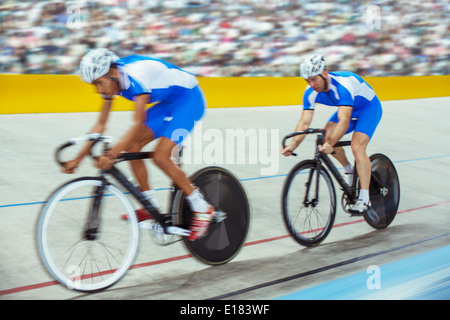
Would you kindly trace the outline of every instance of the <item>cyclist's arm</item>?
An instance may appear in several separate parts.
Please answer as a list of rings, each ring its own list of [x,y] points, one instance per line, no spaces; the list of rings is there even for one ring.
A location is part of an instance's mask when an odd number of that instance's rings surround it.
[[[347,131],[349,127],[350,122],[353,109],[353,107],[351,106],[340,106],[338,109],[338,117],[339,121],[334,130],[332,136],[326,137],[326,139],[325,143],[327,143],[332,147],[342,138]]]
[[[90,153],[93,143],[94,142],[87,142],[82,149],[76,158],[72,160],[65,162],[64,167],[63,165],[62,171],[65,173],[71,174],[75,172],[79,165],[86,155]],[[91,130],[91,132],[102,133],[104,132],[109,113],[111,108],[112,102],[111,100],[105,100],[103,104],[102,110],[99,117],[97,122]]]
[[[310,128],[310,125],[312,121],[314,113],[314,110],[303,110],[301,116],[301,117],[297,125],[295,130],[298,131],[306,130]],[[301,142],[305,139],[306,135],[299,135],[297,136],[296,136],[292,139],[291,144],[292,151],[296,149]]]
[[[136,98],[134,117],[133,125],[121,139],[117,143],[111,150],[111,152],[115,157],[120,154],[120,152],[124,151],[129,149],[129,148],[135,140],[139,133],[142,129],[142,126],[145,126],[144,121],[145,114],[145,110],[146,106],[150,100],[150,94],[139,94]]]
[[[102,133],[105,131],[108,118],[111,108],[112,104],[112,100],[107,100],[105,99],[98,119],[96,123],[92,128],[90,132],[98,133]],[[92,146],[93,142],[88,142],[81,151],[76,160],[81,161],[85,156],[89,154]]]
[[[301,117],[296,127],[296,131],[299,131],[308,129],[311,123],[313,118],[314,110],[312,109],[303,109]],[[285,156],[290,156],[294,153],[293,152],[303,140],[305,137],[305,135],[294,136],[293,138],[290,145],[289,145],[284,148],[282,148],[281,153]]]

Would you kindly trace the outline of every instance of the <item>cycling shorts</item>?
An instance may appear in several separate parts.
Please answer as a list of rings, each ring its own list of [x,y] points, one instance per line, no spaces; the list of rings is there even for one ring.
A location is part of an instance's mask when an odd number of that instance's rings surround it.
[[[183,142],[192,130],[196,122],[200,120],[205,112],[206,104],[203,94],[198,85],[192,89],[180,88],[180,91],[176,98],[165,100],[157,104],[146,111],[146,119],[145,124],[154,133],[154,139],[165,137],[179,144]]]
[[[352,118],[350,122],[349,127],[346,134],[352,132],[352,131],[366,133],[371,139],[382,117],[382,108],[380,100],[376,96],[369,104],[358,110],[352,112]],[[338,115],[337,110],[328,121],[337,123],[339,122]]]

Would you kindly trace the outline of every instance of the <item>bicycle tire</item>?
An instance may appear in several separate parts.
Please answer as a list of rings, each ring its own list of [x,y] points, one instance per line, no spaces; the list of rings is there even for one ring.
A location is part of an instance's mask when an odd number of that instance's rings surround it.
[[[306,183],[312,180],[310,195],[314,193],[316,182],[316,163],[312,160],[304,160],[292,168],[285,181],[281,197],[282,201],[282,210],[283,220],[286,228],[295,241],[304,246],[315,246],[321,243],[328,235],[332,228],[335,219],[336,209],[336,195],[334,185],[328,172],[322,165],[320,169],[320,179],[319,184],[324,182],[328,188],[319,188],[321,192],[320,196],[328,198],[326,201],[319,201],[320,208],[305,204]],[[317,225],[312,224],[317,223]]]
[[[372,171],[369,191],[371,204],[371,209],[367,210],[363,215],[366,222],[375,229],[382,229],[388,227],[393,222],[398,210],[400,199],[400,184],[398,174],[393,163],[386,155],[379,153],[370,156]]]
[[[198,187],[208,202],[214,206],[216,210],[222,211],[226,213],[226,219],[220,222],[212,222],[206,235],[195,241],[189,241],[187,237],[183,237],[183,242],[191,254],[204,263],[211,265],[220,265],[228,262],[236,256],[244,244],[248,232],[250,220],[250,208],[246,193],[243,187],[239,181],[232,173],[225,169],[220,167],[211,166],[202,169],[193,174],[190,178],[193,183]],[[178,214],[177,223],[188,229],[192,218],[192,212],[183,192],[178,190],[174,200],[174,206],[175,210]]]
[[[101,197],[99,231],[95,239],[88,239],[84,230],[94,199],[99,196],[92,195],[93,190],[97,190],[103,183],[102,178],[92,177],[84,177],[69,181],[61,186],[52,193],[42,208],[38,218],[36,235],[39,255],[44,266],[50,275],[64,286],[82,292],[95,292],[103,290],[118,282],[127,272],[133,263],[138,251],[139,239],[139,233],[137,219],[130,202],[118,188],[108,182],[105,189],[105,194]],[[128,222],[120,221],[119,216],[123,211],[127,213],[129,218]]]

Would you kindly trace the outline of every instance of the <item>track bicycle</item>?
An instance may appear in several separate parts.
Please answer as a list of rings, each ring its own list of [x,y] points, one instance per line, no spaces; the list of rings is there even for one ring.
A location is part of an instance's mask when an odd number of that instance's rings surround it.
[[[132,266],[138,251],[139,243],[139,229],[149,229],[159,244],[166,245],[182,240],[192,255],[204,263],[211,265],[218,265],[226,263],[235,257],[243,245],[249,228],[250,210],[248,200],[244,189],[238,179],[224,168],[212,166],[201,169],[193,174],[190,179],[201,192],[204,197],[215,209],[215,215],[206,235],[195,241],[188,240],[190,222],[192,218],[192,212],[183,192],[174,185],[170,188],[169,211],[165,214],[161,213],[143,196],[139,187],[130,182],[117,166],[118,162],[152,158],[154,152],[138,152],[136,153],[122,153],[117,159],[116,164],[108,170],[100,170],[99,176],[82,177],[70,181],[57,188],[50,196],[42,208],[37,222],[37,246],[43,264],[52,277],[69,288],[84,292],[94,292],[103,290],[118,282]],[[55,155],[57,161],[62,167],[61,152],[68,147],[84,141],[102,142],[106,151],[111,147],[112,138],[94,133],[90,133],[71,140],[58,148]],[[132,203],[127,194],[131,194],[154,218],[154,222],[147,220],[138,222]],[[111,176],[127,191],[123,191],[110,181]],[[127,214],[129,220],[123,221],[118,217],[123,213]]]
[[[305,134],[317,134],[315,155],[313,159],[302,161],[293,167],[286,179],[282,193],[282,213],[285,226],[292,237],[300,244],[306,246],[315,246],[322,242],[328,235],[333,226],[336,212],[336,192],[329,171],[335,178],[343,192],[341,202],[343,209],[352,216],[360,214],[350,211],[350,206],[358,200],[359,182],[355,163],[352,183],[347,182],[327,155],[319,151],[318,146],[324,144],[325,129],[310,129],[292,133],[285,136],[282,143],[284,148],[287,140],[295,136]],[[369,156],[372,169],[369,192],[371,203],[371,207],[362,214],[366,222],[375,229],[383,229],[390,225],[394,219],[398,210],[400,198],[400,186],[398,174],[392,161],[386,156],[380,153]],[[350,146],[352,141],[340,141],[334,147]]]

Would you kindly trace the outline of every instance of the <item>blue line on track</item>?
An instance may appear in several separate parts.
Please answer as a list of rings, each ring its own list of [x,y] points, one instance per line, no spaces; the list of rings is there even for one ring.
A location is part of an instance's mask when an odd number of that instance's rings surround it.
[[[393,163],[399,163],[410,162],[428,160],[450,157],[450,154],[446,155],[445,155],[426,157],[418,158],[402,160],[393,161]],[[1,208],[22,206],[35,205],[45,204],[47,202],[45,201],[40,201],[38,202],[18,203],[14,204],[0,205],[0,210]],[[239,179],[239,181],[243,182],[250,181],[266,179],[274,178],[283,177],[287,176],[289,174],[279,174],[281,175],[276,175],[259,177],[249,178]],[[168,190],[171,188],[158,188],[160,189],[155,189],[155,191]],[[77,200],[75,199],[67,199],[70,200]]]
[[[27,206],[28,205],[38,205],[47,203],[47,201],[41,201],[39,202],[35,202],[23,203],[4,205],[0,205],[0,208],[7,207]],[[92,198],[92,196],[87,196],[85,197],[79,197],[63,199],[60,201],[70,201],[84,199],[88,198]],[[169,190],[172,188],[164,187],[166,188],[160,188],[154,190],[156,191]],[[103,196],[110,196],[113,194],[106,194]],[[124,192],[124,194],[131,194],[128,192]]]

